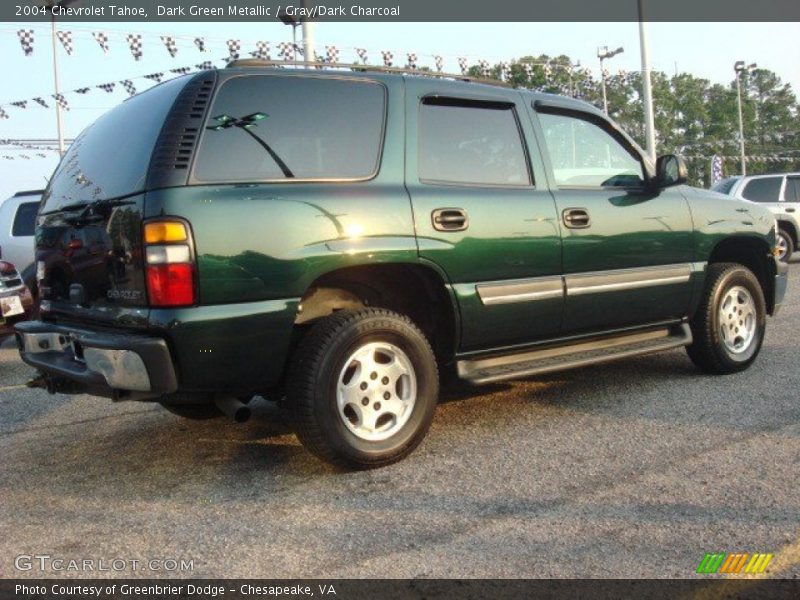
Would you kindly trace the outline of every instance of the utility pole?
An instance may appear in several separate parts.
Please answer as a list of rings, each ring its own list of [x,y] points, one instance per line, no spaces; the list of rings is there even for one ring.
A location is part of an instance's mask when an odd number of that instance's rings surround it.
[[[57,29],[55,16],[53,9],[57,6],[63,8],[80,4],[81,0],[45,0],[44,6],[46,10],[49,10],[51,15],[51,33],[52,41],[55,106],[57,126],[57,134],[59,155],[63,158],[64,152],[64,141],[61,108],[60,104],[57,98],[60,92],[58,63],[57,40]]]
[[[597,55],[600,61],[601,81],[601,85],[604,111],[607,116],[608,114],[608,106],[606,90],[606,79],[604,65],[604,60],[609,59],[625,51],[622,46],[612,51],[608,51],[608,46],[603,46],[598,48]]]
[[[642,72],[644,113],[646,144],[646,151],[654,165],[656,161],[656,150],[654,116],[651,80],[651,72],[649,56],[649,46],[647,25],[644,20],[643,7],[643,0],[638,0],[639,26]]]
[[[746,66],[746,61],[735,61],[734,68],[736,78],[736,82],[738,105],[739,142],[740,148],[741,175],[746,177],[746,165],[745,144],[743,120],[742,100],[741,81],[741,73],[749,72],[757,67],[756,62]]]

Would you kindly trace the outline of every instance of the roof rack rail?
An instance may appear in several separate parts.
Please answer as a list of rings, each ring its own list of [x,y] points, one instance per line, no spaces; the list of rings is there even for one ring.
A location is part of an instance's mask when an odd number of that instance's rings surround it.
[[[227,63],[226,68],[250,67],[282,67],[286,66],[323,68],[330,69],[348,69],[356,71],[385,73],[390,74],[423,76],[463,81],[490,85],[507,88],[517,87],[508,83],[494,79],[474,76],[400,67],[394,67],[371,65],[356,63],[334,63],[319,61],[289,61],[252,58],[250,59],[237,59]]]

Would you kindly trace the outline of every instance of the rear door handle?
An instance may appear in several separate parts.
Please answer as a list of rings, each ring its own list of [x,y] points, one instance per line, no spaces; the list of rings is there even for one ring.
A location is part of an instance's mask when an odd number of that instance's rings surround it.
[[[795,212],[795,208],[786,208],[784,212],[791,213]]]
[[[562,219],[566,227],[573,229],[588,228],[591,224],[590,216],[588,210],[584,208],[567,208],[562,211]]]
[[[462,231],[467,229],[469,225],[469,221],[468,216],[465,210],[460,208],[440,208],[434,210],[431,216],[434,229],[441,231]]]

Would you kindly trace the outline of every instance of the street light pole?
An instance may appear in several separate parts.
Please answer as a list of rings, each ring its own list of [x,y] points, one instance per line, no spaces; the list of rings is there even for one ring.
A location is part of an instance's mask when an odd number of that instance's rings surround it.
[[[649,55],[649,46],[647,26],[644,20],[643,7],[643,0],[638,0],[639,25],[642,79],[643,85],[643,96],[645,128],[646,148],[647,153],[654,165],[656,161],[656,149],[654,116],[651,81],[651,73]]]
[[[738,106],[739,140],[740,150],[741,172],[742,176],[746,176],[746,163],[745,144],[743,118],[741,83],[740,79],[743,72],[748,72],[756,68],[756,62],[746,66],[745,61],[736,61],[734,65],[734,69],[736,77],[736,82]]]
[[[304,56],[306,61],[312,62],[316,60],[314,45],[314,25],[307,17],[302,19],[302,27],[304,51]],[[312,1],[313,0],[302,0],[302,6],[308,9]]]
[[[624,48],[620,47],[613,51],[609,51],[607,46],[598,47],[597,55],[600,61],[601,81],[603,104],[605,114],[608,115],[608,106],[606,90],[606,80],[604,66],[604,60],[609,59],[620,53],[624,52]]]
[[[57,33],[55,16],[51,11],[51,24],[53,61],[53,65],[55,101],[55,106],[57,126],[57,135],[59,156],[63,158],[64,152],[64,140],[61,109],[58,99],[59,91],[59,77],[57,51]]]

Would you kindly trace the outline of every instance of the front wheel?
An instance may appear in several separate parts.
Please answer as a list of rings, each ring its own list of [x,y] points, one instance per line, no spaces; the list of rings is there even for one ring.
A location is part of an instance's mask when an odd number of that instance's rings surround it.
[[[733,263],[719,263],[709,265],[703,297],[700,305],[690,324],[693,335],[693,343],[687,347],[687,352],[696,366],[709,373],[726,374],[744,370],[755,360],[763,343],[766,321],[766,305],[763,292],[755,275],[744,266]]]
[[[313,453],[322,459],[338,466],[361,469],[383,466],[404,458],[420,443],[430,427],[438,397],[438,371],[433,351],[423,333],[406,317],[387,310],[368,308],[338,312],[317,322],[300,343],[290,371],[287,399],[295,430],[301,442]]]

